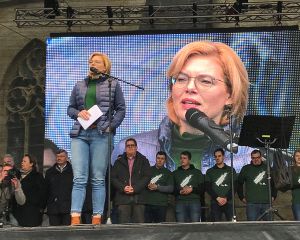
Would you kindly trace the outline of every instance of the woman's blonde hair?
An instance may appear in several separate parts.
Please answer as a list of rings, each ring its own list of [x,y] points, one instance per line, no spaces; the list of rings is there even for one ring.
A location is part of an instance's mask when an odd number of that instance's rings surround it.
[[[108,74],[110,74],[111,70],[111,62],[109,58],[106,54],[99,52],[96,52],[92,53],[89,57],[89,61],[91,61],[94,56],[100,56],[102,58],[106,71],[105,73]]]
[[[246,69],[243,63],[239,57],[234,50],[227,45],[223,43],[206,41],[196,41],[198,42],[193,42],[186,45],[177,52],[172,61],[167,72],[167,76],[169,79],[173,76],[176,76],[182,69],[189,58],[196,55],[205,56],[213,56],[219,59],[221,65],[224,73],[225,84],[230,95],[232,100],[232,106],[230,106],[233,115],[234,115],[240,120],[242,119],[246,111],[248,100],[248,91],[249,85],[248,74]],[[172,122],[179,124],[179,120],[175,112],[173,102],[171,95],[170,95],[167,101],[168,116]],[[226,113],[223,117],[220,124],[224,124],[228,123],[228,118]],[[172,90],[172,83],[169,89]]]

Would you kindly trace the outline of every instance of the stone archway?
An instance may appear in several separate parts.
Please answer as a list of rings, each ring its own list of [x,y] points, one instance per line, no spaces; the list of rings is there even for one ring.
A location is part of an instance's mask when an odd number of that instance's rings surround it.
[[[45,65],[46,47],[45,43],[38,39],[33,39],[17,54],[7,69],[2,86],[3,98],[3,109],[6,113],[6,115],[2,121],[2,132],[3,138],[6,143],[5,152],[13,155],[17,164],[19,164],[24,153],[29,153],[33,155],[37,158],[38,164],[41,170],[43,160],[44,126],[45,80]]]

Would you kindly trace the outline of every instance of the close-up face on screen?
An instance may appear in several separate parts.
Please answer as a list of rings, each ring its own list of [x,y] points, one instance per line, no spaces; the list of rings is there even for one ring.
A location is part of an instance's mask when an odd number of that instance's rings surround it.
[[[199,89],[209,88],[211,84],[218,84],[219,89],[209,96],[209,89],[201,96],[201,102],[210,103],[202,107],[207,116],[215,121],[220,121],[220,113],[216,109],[220,106],[231,104],[228,93],[226,83],[221,80],[210,83],[211,79],[204,75],[198,75],[194,70],[197,66],[208,69],[217,59],[192,56],[180,71],[180,77],[176,75],[176,83],[170,88],[171,81],[166,75],[173,58],[179,50],[189,43],[197,41],[208,41],[224,43],[232,48],[243,62],[248,73],[249,82],[247,110],[244,115],[268,115],[281,117],[288,116],[296,116],[288,151],[291,153],[299,147],[300,117],[299,110],[300,98],[299,94],[300,84],[300,31],[286,30],[283,31],[259,32],[203,33],[183,33],[135,34],[129,33],[107,36],[102,35],[96,36],[58,36],[47,39],[45,127],[45,137],[55,143],[58,148],[66,149],[72,158],[70,150],[70,130],[74,122],[67,114],[70,96],[75,83],[82,80],[89,74],[89,57],[91,53],[98,52],[105,53],[112,62],[110,75],[144,88],[143,90],[120,81],[126,104],[126,115],[124,120],[118,128],[114,137],[114,143],[115,147],[122,139],[139,134],[158,130],[157,134],[161,134],[161,125],[168,113],[167,99],[172,95],[175,112],[179,120],[178,126],[184,126],[184,118],[182,121],[180,116],[185,114],[176,104],[180,105],[184,101],[189,104],[190,99],[183,99],[177,104],[176,100],[181,99],[181,92],[185,84],[190,84],[191,78]],[[234,158],[235,169],[239,172],[242,166],[250,162],[250,151],[245,151],[245,155],[237,154]],[[215,162],[204,162],[196,161],[194,156],[191,160],[197,168],[201,168],[203,172]],[[147,156],[152,166],[155,162],[155,155],[148,154],[146,149],[138,144],[138,151]],[[219,79],[223,77],[222,69],[212,69],[209,75]],[[182,128],[171,127],[172,136],[180,133]],[[179,150],[172,147],[177,145],[174,141],[170,151],[175,156]],[[117,157],[122,151],[113,153],[112,159]],[[179,163],[174,157],[175,167]],[[212,154],[209,158],[214,159]],[[227,157],[225,162],[230,161]],[[123,142],[119,149],[123,147]]]

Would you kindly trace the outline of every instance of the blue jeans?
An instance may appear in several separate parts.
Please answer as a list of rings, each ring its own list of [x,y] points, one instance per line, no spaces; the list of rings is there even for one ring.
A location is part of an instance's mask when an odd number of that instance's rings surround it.
[[[298,203],[294,203],[293,202],[292,207],[294,218],[294,220],[299,221],[300,221],[300,204]]]
[[[81,213],[86,193],[86,187],[89,179],[92,187],[92,194],[93,214],[103,214],[105,198],[106,198],[105,179],[108,163],[108,133],[99,134],[96,128],[94,129],[81,130],[78,137],[72,138],[71,143],[72,161],[73,175],[74,173],[72,195],[71,213]]]
[[[269,204],[267,203],[247,203],[246,209],[247,219],[249,221],[254,221],[258,220],[259,217],[269,208]],[[270,214],[266,214],[263,218],[262,220],[268,221],[269,219],[270,221]]]
[[[190,202],[184,203],[176,203],[176,221],[179,222],[200,222],[201,220],[201,206],[200,201],[199,199],[199,203],[188,203]]]

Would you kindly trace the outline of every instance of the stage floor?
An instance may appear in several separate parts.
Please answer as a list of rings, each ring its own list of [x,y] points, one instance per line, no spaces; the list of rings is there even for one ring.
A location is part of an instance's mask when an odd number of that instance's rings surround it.
[[[0,239],[3,240],[33,240],[53,240],[111,240],[117,239],[132,240],[184,240],[214,240],[218,239],[227,240],[252,240],[256,239],[263,240],[271,240],[275,239],[282,240],[287,240],[300,239],[300,222],[288,221],[261,222],[230,222],[208,223],[194,223],[178,224],[174,223],[152,224],[125,224],[103,225],[99,226],[87,225],[60,227],[38,227],[34,228],[6,227],[0,229]]]

